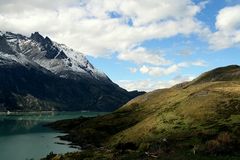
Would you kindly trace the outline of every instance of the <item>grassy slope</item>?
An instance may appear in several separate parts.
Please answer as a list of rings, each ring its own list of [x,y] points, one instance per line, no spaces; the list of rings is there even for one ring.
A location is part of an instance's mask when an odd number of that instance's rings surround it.
[[[111,114],[93,119],[58,122],[54,125],[60,129],[71,130],[70,135],[65,138],[79,144],[92,144],[96,146],[103,146],[105,149],[94,149],[94,151],[86,151],[82,153],[78,153],[65,155],[65,160],[68,157],[75,156],[81,159],[85,157],[100,159],[100,158],[113,159],[117,157],[121,159],[132,157],[134,159],[160,157],[160,159],[239,159],[240,131],[240,92],[239,69],[236,65],[230,67],[222,68],[204,74],[197,79],[180,87],[176,86],[169,89],[156,90],[138,97],[132,100],[118,110]],[[219,79],[220,72],[222,74]]]

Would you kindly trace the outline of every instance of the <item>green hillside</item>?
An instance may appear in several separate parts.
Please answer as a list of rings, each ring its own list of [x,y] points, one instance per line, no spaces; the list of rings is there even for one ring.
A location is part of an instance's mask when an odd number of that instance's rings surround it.
[[[73,157],[80,159],[88,158],[91,159],[190,159],[222,159],[240,159],[240,66],[229,66],[216,69],[203,74],[193,81],[167,89],[160,89],[140,96],[132,100],[116,111],[108,115],[91,119],[87,119],[69,120],[57,122],[52,125],[55,128],[67,131],[69,135],[61,138],[69,140],[86,148],[87,150],[81,153],[71,153],[61,157],[64,159],[73,159]],[[49,155],[55,159],[60,159],[61,155]]]

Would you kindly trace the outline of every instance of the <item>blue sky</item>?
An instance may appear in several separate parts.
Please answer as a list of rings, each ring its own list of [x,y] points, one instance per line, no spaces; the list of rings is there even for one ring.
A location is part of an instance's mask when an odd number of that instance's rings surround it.
[[[239,64],[240,24],[240,0],[149,0],[67,0],[53,0],[49,2],[28,0],[24,4],[19,0],[14,0],[7,2],[0,1],[0,30],[6,30],[23,34],[28,35],[32,32],[38,31],[44,35],[46,35],[58,42],[63,43],[85,54],[90,61],[95,67],[104,72],[115,82],[121,86],[129,90],[141,90],[150,91],[155,89],[168,87],[181,82],[191,80],[204,72],[217,67],[235,64]]]
[[[164,53],[166,58],[171,60],[175,63],[179,63],[185,61],[194,61],[198,60],[206,63],[202,66],[196,66],[184,68],[175,73],[165,76],[150,76],[139,72],[133,73],[130,72],[129,68],[137,67],[138,66],[130,62],[125,62],[120,60],[116,58],[116,55],[112,55],[111,58],[100,58],[88,57],[93,64],[99,68],[100,68],[111,77],[114,81],[118,82],[120,80],[129,80],[135,82],[137,81],[148,80],[150,79],[154,81],[168,81],[175,78],[179,76],[186,76],[195,77],[204,72],[214,68],[234,64],[239,64],[240,52],[239,46],[236,46],[220,50],[210,50],[207,42],[196,35],[185,36],[183,35],[179,35],[161,40],[149,40],[142,43],[141,45],[153,51],[157,52],[159,51]],[[220,10],[228,6],[232,6],[240,4],[240,1],[236,0],[229,1],[219,0],[221,1],[212,0],[207,2],[204,9],[200,13],[196,15],[196,18],[203,22],[206,25],[213,31],[217,30],[215,26],[216,18]],[[193,2],[197,3],[201,2],[201,0],[196,0]],[[181,53],[185,53],[190,55],[181,55]]]

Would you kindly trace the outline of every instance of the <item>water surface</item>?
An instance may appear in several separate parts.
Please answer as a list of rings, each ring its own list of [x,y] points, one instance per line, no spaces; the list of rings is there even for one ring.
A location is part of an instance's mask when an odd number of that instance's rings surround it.
[[[0,115],[0,160],[28,160],[32,159],[37,160],[45,156],[50,152],[59,153],[63,153],[72,152],[80,149],[70,147],[69,142],[60,140],[60,139],[56,137],[64,134],[57,131],[43,126],[44,124],[58,120],[76,118],[82,116],[88,117],[101,115],[106,113],[88,112],[61,112],[59,113],[30,114],[6,115]]]

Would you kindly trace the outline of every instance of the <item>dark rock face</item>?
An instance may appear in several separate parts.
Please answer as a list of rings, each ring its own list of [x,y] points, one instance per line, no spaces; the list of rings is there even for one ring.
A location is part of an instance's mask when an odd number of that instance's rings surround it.
[[[27,57],[23,58],[27,59],[24,63],[16,58],[12,59],[7,58],[3,55],[14,52],[6,40],[5,36],[0,36],[0,111],[47,111],[51,110],[68,111],[86,110],[91,111],[113,111],[131,99],[143,93],[141,92],[128,92],[112,82],[111,80],[105,80],[109,77],[101,78],[97,78],[85,76],[70,70],[64,72],[70,72],[66,74],[73,75],[66,78],[67,77],[62,77],[32,61]],[[59,59],[59,60],[68,58],[64,51],[60,51],[60,49],[53,45],[53,42],[48,37],[44,38],[40,34],[36,32],[29,37],[43,47],[44,49],[43,53],[46,53],[47,59]],[[92,65],[87,61],[86,65],[92,67]]]
[[[132,98],[138,95],[140,93],[130,93],[124,90],[113,84],[107,84],[94,81],[80,80],[79,81],[60,78],[50,73],[45,73],[34,68],[28,68],[21,66],[16,65],[14,66],[1,66],[0,69],[0,89],[1,87],[0,96],[0,110],[8,110],[12,111],[17,110],[21,111],[23,110],[27,111],[36,110],[38,111],[43,110],[60,110],[64,111],[79,110],[108,111],[111,111],[116,109]]]
[[[43,46],[43,51],[45,51],[46,52],[45,57],[49,59],[57,58],[58,59],[63,59],[67,58],[67,57],[64,52],[61,52],[59,50],[57,47],[53,46],[53,43],[49,37],[44,38],[44,37],[37,32],[34,33],[30,35],[32,36],[30,38],[39,43]],[[59,54],[58,54],[59,52],[61,53]]]
[[[1,48],[0,46],[0,52],[11,53],[13,52],[9,45],[7,43],[5,36],[3,35],[4,36],[0,36],[0,44]]]
[[[43,41],[45,41],[43,36],[38,33],[39,32],[34,32],[36,33],[32,33],[30,38],[36,41],[37,42],[44,44],[45,42]]]

